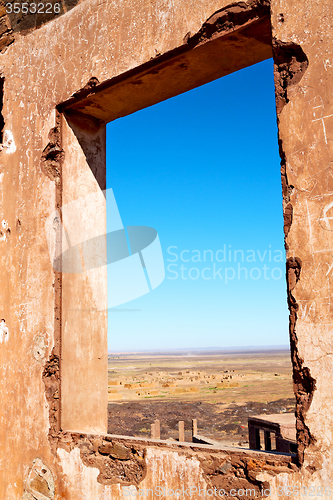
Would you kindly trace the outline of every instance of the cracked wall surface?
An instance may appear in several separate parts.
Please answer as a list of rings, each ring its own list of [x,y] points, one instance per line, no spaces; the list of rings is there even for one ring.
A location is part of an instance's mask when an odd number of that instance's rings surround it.
[[[0,500],[44,499],[122,499],[141,488],[224,487],[228,490],[234,485],[253,485],[259,498],[264,487],[271,498],[299,498],[296,488],[307,487],[319,498],[318,488],[333,487],[332,346],[333,329],[331,295],[333,264],[333,189],[332,166],[333,144],[333,8],[330,0],[299,2],[288,0],[232,2],[225,0],[160,1],[128,0],[87,0],[62,3],[62,11],[57,16],[10,16],[0,9],[0,184],[0,230],[1,319],[0,332]],[[65,277],[51,267],[45,232],[45,221],[55,209],[77,197],[105,188],[105,122],[111,120],[270,56],[274,57],[285,232],[290,333],[297,420],[298,456],[293,458],[271,454],[160,443],[105,435],[106,413],[104,384],[106,360],[106,316],[90,306],[104,294],[97,283],[107,284],[103,274],[87,283],[81,278]],[[88,385],[84,391],[77,364],[87,353]],[[280,488],[287,485],[294,492],[289,496]],[[172,498],[167,492],[158,498]]]

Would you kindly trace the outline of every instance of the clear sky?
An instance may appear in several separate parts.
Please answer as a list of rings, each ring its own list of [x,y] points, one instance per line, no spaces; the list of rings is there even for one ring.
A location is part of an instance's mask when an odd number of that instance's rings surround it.
[[[144,349],[281,345],[288,345],[288,324],[283,237],[282,201],[273,77],[273,61],[268,60],[108,124],[107,129],[107,186],[113,190],[124,225],[150,226],[158,231],[164,258],[166,275],[162,284],[144,296],[109,310],[109,351]]]

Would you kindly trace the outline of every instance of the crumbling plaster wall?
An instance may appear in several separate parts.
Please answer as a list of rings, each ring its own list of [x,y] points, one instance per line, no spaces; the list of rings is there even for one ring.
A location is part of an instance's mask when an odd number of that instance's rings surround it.
[[[1,275],[1,317],[5,319],[6,339],[0,345],[0,499],[43,498],[33,495],[37,490],[47,498],[81,499],[123,498],[120,486],[107,486],[97,481],[97,469],[83,464],[84,456],[78,454],[77,439],[62,434],[57,451],[57,421],[52,428],[53,438],[49,439],[49,406],[52,400],[46,398],[43,372],[52,351],[60,356],[56,302],[58,285],[48,256],[44,226],[45,220],[59,202],[59,184],[41,169],[42,152],[50,141],[49,133],[57,124],[55,107],[83,87],[93,77],[103,82],[181,45],[188,33],[196,33],[211,14],[231,3],[225,0],[203,0],[164,2],[139,0],[115,1],[85,0],[64,15],[27,34],[12,32],[5,22],[5,35],[11,43],[0,54],[0,75],[4,80],[4,99],[2,112],[5,123],[0,161],[1,203],[0,271]],[[280,41],[301,47],[308,61],[307,69],[291,57],[295,74],[302,69],[302,78],[292,78],[282,65],[277,73],[279,134],[282,160],[292,342],[299,420],[300,458],[304,462],[299,471],[275,475],[263,470],[257,474],[257,480],[271,482],[273,498],[284,498],[276,489],[278,484],[293,486],[333,486],[332,421],[332,328],[330,295],[333,240],[331,226],[333,183],[331,172],[333,133],[333,42],[332,38],[333,10],[330,0],[299,2],[288,0],[271,0],[271,18],[277,64]],[[190,453],[165,447],[161,462],[161,451],[156,443],[149,446],[145,456],[146,464],[145,484],[156,485],[156,469],[163,463],[165,481],[170,488],[179,485],[179,471],[187,459],[190,473],[182,475],[186,487],[193,481],[198,485],[207,480],[202,463]],[[207,450],[207,461],[214,462]],[[70,444],[67,450],[64,442],[67,438]],[[68,149],[66,161],[71,161]]]
[[[300,455],[305,445],[303,470],[311,472],[322,467],[328,471],[332,470],[332,457],[330,449],[333,437],[331,409],[332,371],[332,310],[331,306],[332,234],[330,223],[333,186],[332,182],[333,124],[332,73],[332,34],[333,8],[329,2],[310,3],[292,6],[282,1],[278,2],[272,1],[273,36],[278,40],[290,41],[301,47],[308,61],[302,56],[294,64],[303,74],[302,79],[288,88],[286,102],[277,99],[284,204],[289,304],[291,310],[290,325],[295,387],[297,391],[297,413],[305,416],[298,419],[299,443]],[[280,75],[283,81],[283,67]]]

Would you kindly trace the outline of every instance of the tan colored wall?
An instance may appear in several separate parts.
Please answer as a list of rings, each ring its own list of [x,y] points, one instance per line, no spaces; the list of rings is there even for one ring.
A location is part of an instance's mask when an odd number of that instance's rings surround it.
[[[106,266],[93,269],[81,274],[62,273],[62,293],[61,374],[61,425],[63,429],[85,432],[107,432],[107,285]],[[62,144],[64,152],[64,160],[62,164],[62,206],[68,207],[69,215],[64,223],[71,245],[83,242],[106,232],[106,219],[105,206],[95,202],[94,197],[88,205],[85,200],[95,193],[105,189],[105,127],[95,133],[84,133],[78,129],[72,129],[64,119],[62,125]],[[103,171],[95,176],[86,158],[87,150],[77,146],[77,135],[82,143],[90,143],[94,162],[103,166]],[[76,200],[82,200],[77,209],[70,204]],[[94,249],[98,256],[98,250],[106,254],[106,240],[104,248]],[[94,252],[88,257],[95,258]]]
[[[154,486],[162,481],[171,488],[181,485],[229,484],[229,479],[243,485],[271,483],[273,499],[284,498],[276,488],[280,485],[333,487],[332,422],[332,316],[330,303],[332,236],[330,215],[333,192],[331,173],[333,134],[333,60],[332,37],[333,9],[330,0],[299,2],[288,0],[271,0],[271,16],[276,72],[286,225],[292,348],[298,417],[299,458],[303,463],[299,470],[285,463],[270,470],[264,454],[254,454],[252,460],[238,457],[235,451],[212,451],[129,441],[113,438],[111,455],[105,453],[105,436],[88,436],[64,432],[70,430],[102,434],[107,414],[96,411],[100,419],[92,421],[90,416],[97,404],[105,409],[103,388],[106,348],[105,315],[95,312],[72,315],[69,309],[85,309],[96,291],[94,283],[90,288],[80,281],[54,273],[49,259],[44,228],[45,220],[58,205],[83,192],[100,188],[103,183],[103,158],[93,151],[89,157],[83,154],[82,135],[55,114],[55,106],[67,100],[93,77],[103,83],[183,45],[211,15],[229,3],[225,0],[202,0],[167,2],[138,0],[116,1],[84,0],[65,14],[29,32],[10,30],[9,19],[0,35],[0,49],[16,38],[0,55],[0,76],[5,77],[3,114],[5,122],[4,144],[0,154],[1,202],[0,302],[8,330],[8,341],[0,344],[0,499],[11,500],[40,498],[97,499],[125,498],[119,486],[124,469],[127,483]],[[57,125],[62,127],[58,156],[53,167],[61,174],[47,175],[47,163],[41,161],[43,151],[50,142],[49,132]],[[70,377],[77,381],[76,361],[82,361],[86,350],[92,355],[88,365],[90,380],[80,380],[77,392],[71,393]],[[87,413],[77,411],[95,383],[101,393],[87,405]],[[102,145],[102,132],[89,130],[87,137],[97,134]],[[88,333],[90,327],[97,343],[91,343]],[[91,170],[92,166],[101,174],[97,181]],[[81,288],[80,301],[73,293]],[[59,400],[62,404],[62,421],[59,415]],[[59,368],[63,383],[59,387]],[[290,498],[300,498],[296,491]]]
[[[330,300],[332,283],[331,264],[332,233],[330,227],[329,214],[333,187],[331,173],[331,165],[333,149],[332,44],[330,26],[333,18],[333,7],[328,1],[317,4],[291,4],[287,6],[284,2],[272,1],[273,36],[283,41],[291,41],[301,46],[308,59],[308,67],[301,81],[288,89],[287,96],[289,101],[282,109],[279,115],[279,131],[282,150],[286,160],[286,184],[284,188],[284,204],[287,226],[287,250],[292,344],[295,348],[293,355],[295,379],[299,393],[297,400],[298,411],[307,410],[303,423],[299,421],[300,440],[310,447],[306,448],[302,475],[304,479],[314,470],[323,468],[325,472],[314,472],[311,476],[311,481],[331,482],[332,458],[330,447],[332,442],[331,377],[333,366],[330,346],[332,341],[332,311]],[[284,14],[282,23],[280,13]]]

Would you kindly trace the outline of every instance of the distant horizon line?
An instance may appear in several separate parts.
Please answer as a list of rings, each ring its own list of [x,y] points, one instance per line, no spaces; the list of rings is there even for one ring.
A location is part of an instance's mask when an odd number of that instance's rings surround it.
[[[172,348],[166,348],[144,349],[120,349],[108,351],[108,355],[111,354],[120,354],[151,353],[186,352],[211,351],[239,351],[243,350],[247,351],[264,350],[290,350],[290,345],[286,344],[279,345],[261,345],[239,346],[223,347],[219,346],[203,347]]]

